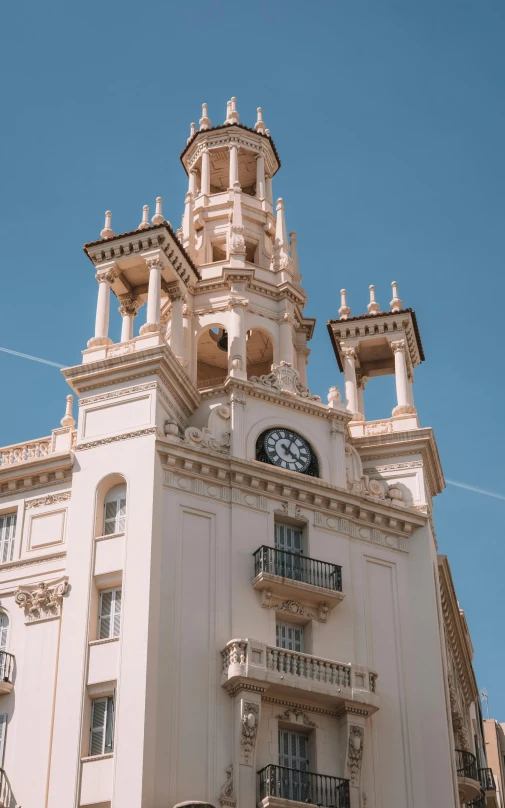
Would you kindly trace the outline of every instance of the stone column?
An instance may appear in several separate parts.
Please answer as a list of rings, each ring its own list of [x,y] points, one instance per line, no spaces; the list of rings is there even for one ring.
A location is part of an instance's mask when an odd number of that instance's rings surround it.
[[[245,324],[245,308],[247,301],[241,298],[232,299],[230,302],[230,325],[228,333],[228,372],[231,377],[243,379],[247,379],[246,329]]]
[[[392,412],[393,416],[405,413],[410,413],[415,411],[410,402],[408,377],[406,359],[406,344],[404,339],[391,341],[390,345],[394,353],[396,390],[397,394],[397,405]]]
[[[345,453],[345,425],[335,420],[331,422],[331,426],[330,430],[331,438],[330,473],[330,480],[332,484],[346,490],[347,488]],[[336,397],[338,394],[338,403],[340,400],[340,393],[337,388],[331,388],[328,396],[330,407],[332,403],[331,395],[333,390],[337,390]]]
[[[88,341],[88,347],[102,346],[111,344],[112,340],[108,337],[109,327],[110,299],[110,286],[114,279],[118,275],[118,270],[113,266],[108,269],[100,271],[95,276],[98,282],[98,293],[95,324],[95,334],[93,338]]]
[[[310,349],[306,348],[297,351],[298,362],[297,363],[297,369],[299,373],[300,377],[300,381],[303,386],[307,388],[307,376],[306,369],[308,362],[308,357],[310,354]]]
[[[178,282],[169,284],[168,292],[171,302],[171,319],[170,342],[170,348],[181,364],[185,365],[183,337],[184,335],[183,326],[183,306],[184,304],[183,295]]]
[[[287,362],[293,366],[294,364],[293,331],[295,323],[295,318],[291,313],[286,312],[282,315],[279,327],[279,360]]]
[[[263,154],[258,154],[256,161],[256,196],[259,200],[263,200],[265,197],[265,160]]]
[[[204,197],[206,202],[208,196],[210,195],[210,159],[209,152],[206,147],[202,153],[201,172],[201,193]]]
[[[141,304],[141,301],[137,298],[130,296],[120,299],[119,313],[122,315],[122,324],[120,341],[121,343],[129,341],[133,338],[133,331],[134,319]]]
[[[194,313],[186,303],[183,303],[182,311],[183,317],[183,352],[188,364],[187,370],[193,382],[196,382],[196,375],[194,370],[193,351],[193,331],[192,320],[194,316]]]
[[[231,417],[231,456],[239,458],[246,458],[245,435],[245,408],[246,404],[244,394],[240,392],[233,392],[230,397]]]
[[[368,380],[368,376],[361,376],[357,381],[358,406],[358,410],[365,420],[364,394],[365,387]]]
[[[356,357],[356,348],[353,346],[342,346],[342,352],[344,359],[344,377],[345,383],[346,405],[347,409],[353,414],[353,420],[364,420],[359,412],[357,384],[355,363]]]
[[[238,149],[237,145],[233,144],[229,146],[230,156],[229,184],[230,189],[234,189],[235,182],[239,182],[238,165]]]
[[[149,269],[149,279],[147,308],[146,323],[140,328],[140,334],[156,332],[160,331],[161,290],[161,274],[162,264],[159,257],[146,258],[146,263]]]
[[[272,176],[267,175],[265,179],[265,185],[266,201],[273,209],[273,199]]]

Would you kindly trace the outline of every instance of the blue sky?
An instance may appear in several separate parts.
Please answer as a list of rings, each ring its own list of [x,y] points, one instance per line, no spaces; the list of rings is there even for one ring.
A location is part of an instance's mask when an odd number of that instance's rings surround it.
[[[213,123],[224,121],[226,101],[235,94],[242,122],[251,125],[260,104],[284,164],[274,183],[274,195],[285,198],[288,229],[297,229],[303,282],[310,299],[305,313],[318,319],[309,368],[311,390],[325,396],[330,384],[343,384],[326,333],[325,322],[337,314],[340,287],[346,286],[353,315],[365,312],[370,282],[376,285],[378,302],[387,307],[392,279],[399,281],[401,299],[416,310],[427,360],[416,374],[415,399],[422,424],[434,426],[446,478],[505,496],[504,473],[503,363],[505,130],[505,5],[497,0],[373,0],[218,2],[48,2],[3,4],[0,42],[3,106],[1,146],[2,313],[0,323],[0,346],[70,365],[76,364],[93,330],[96,290],[93,268],[80,249],[84,242],[98,237],[106,207],[112,209],[115,232],[133,229],[141,220],[142,206],[163,195],[165,217],[179,227],[187,181],[177,158],[205,100]],[[503,617],[505,601],[503,580],[505,500],[451,486],[436,500],[436,525],[441,552],[449,555],[461,606],[466,610],[475,649],[475,667],[480,687],[488,688],[491,714],[505,722]],[[66,386],[57,369],[0,352],[0,375],[4,379],[0,426],[0,446],[49,433],[63,415]],[[368,385],[367,417],[386,417],[395,403],[392,378]],[[119,336],[119,314],[110,321]]]

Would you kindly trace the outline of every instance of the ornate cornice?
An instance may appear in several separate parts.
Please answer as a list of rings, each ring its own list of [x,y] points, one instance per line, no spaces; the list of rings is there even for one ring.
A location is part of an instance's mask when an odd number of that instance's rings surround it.
[[[157,434],[160,438],[162,435],[156,427],[150,427],[145,429],[133,431],[91,441],[80,443],[74,446],[75,451],[82,451],[120,441]]]
[[[447,557],[443,555],[438,555],[438,565],[441,601],[444,623],[444,628],[449,648],[452,655],[460,684],[467,706],[479,698],[477,685],[472,663],[472,652],[465,618],[458,602]]]

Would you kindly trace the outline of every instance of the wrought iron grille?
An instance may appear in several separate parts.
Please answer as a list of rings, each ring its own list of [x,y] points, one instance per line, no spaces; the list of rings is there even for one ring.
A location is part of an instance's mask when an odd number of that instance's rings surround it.
[[[477,781],[479,780],[475,755],[465,750],[456,750],[456,759],[457,775],[460,777],[465,777]]]
[[[486,791],[496,791],[496,785],[494,780],[493,773],[491,768],[481,768],[478,770],[479,774],[479,778],[482,788]]]
[[[326,775],[322,775],[270,764],[258,771],[260,792],[260,801],[269,796],[300,802],[309,803],[327,808],[350,808],[350,799],[349,780]]]
[[[290,579],[340,592],[342,591],[342,567],[337,565],[309,558],[302,555],[262,545],[254,554],[255,566],[255,576],[262,572],[273,574]]]

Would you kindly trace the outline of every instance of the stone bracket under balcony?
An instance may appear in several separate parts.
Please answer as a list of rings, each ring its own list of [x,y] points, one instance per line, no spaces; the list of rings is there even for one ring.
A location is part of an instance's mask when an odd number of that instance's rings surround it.
[[[268,689],[270,695],[301,699],[308,699],[333,709],[344,703],[358,710],[364,715],[371,715],[379,709],[379,698],[376,692],[377,674],[366,667],[353,663],[342,663],[284,649],[273,647],[252,639],[237,639],[229,642],[222,651],[222,665],[221,684],[232,696],[243,684],[246,688],[261,691]]]

